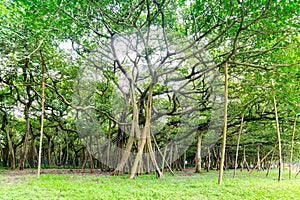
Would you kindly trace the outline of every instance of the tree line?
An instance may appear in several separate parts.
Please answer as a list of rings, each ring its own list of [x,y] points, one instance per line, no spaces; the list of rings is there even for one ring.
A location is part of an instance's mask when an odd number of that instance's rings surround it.
[[[185,169],[186,162],[195,165],[195,171],[229,168],[267,168],[277,163],[281,171],[284,163],[292,164],[299,159],[298,131],[299,97],[299,12],[297,0],[292,2],[263,0],[254,2],[222,0],[210,1],[153,0],[113,1],[78,0],[67,3],[62,1],[13,1],[3,0],[0,5],[1,40],[0,77],[1,141],[0,152],[2,165],[12,169],[38,166],[38,151],[43,162],[49,166],[72,165],[83,167],[88,164],[93,168],[98,167],[104,170],[110,170],[115,175],[129,173],[132,180],[137,174],[154,171],[162,179],[164,170]],[[68,51],[62,44],[71,45]]]

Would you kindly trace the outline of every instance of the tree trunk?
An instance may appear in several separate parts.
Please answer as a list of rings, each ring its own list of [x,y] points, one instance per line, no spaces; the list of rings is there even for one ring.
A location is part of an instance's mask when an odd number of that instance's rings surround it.
[[[7,144],[5,144],[3,151],[3,158],[2,156],[3,162],[3,167],[7,167],[8,163],[9,155],[9,145]]]
[[[13,146],[11,138],[8,130],[6,130],[7,137],[9,150],[10,160],[10,168],[14,170],[15,168],[15,155]]]
[[[276,98],[274,94],[273,98],[274,102],[275,115],[276,121],[277,137],[278,142],[279,158],[279,164],[278,162],[279,168],[278,181],[281,181],[282,179],[282,156],[281,141],[280,130],[278,118],[277,107]]]
[[[206,163],[207,161],[206,167],[206,171],[209,172],[211,164],[211,158],[210,147],[207,147],[208,154],[207,155],[207,159]]]
[[[165,163],[173,176],[174,174],[174,173],[171,167],[168,163],[166,158],[167,152],[167,145],[166,145],[164,150],[164,154],[162,154],[161,150],[160,150],[156,141],[153,135],[152,136],[154,141],[156,146],[157,146],[159,152],[162,158],[162,165],[161,170],[163,173],[164,169],[164,168]]]
[[[27,151],[28,141],[28,137],[30,130],[30,122],[28,114],[28,111],[24,112],[27,114],[25,114],[26,120],[26,131],[23,144],[23,148],[21,156],[19,165],[19,169],[22,170],[25,168],[25,163]]]
[[[214,161],[213,164],[213,168],[218,169],[219,169],[219,163],[220,165],[219,158],[219,153],[217,147],[216,148],[212,148]]]
[[[62,165],[63,157],[63,145],[61,144],[59,144],[59,165],[61,166]]]
[[[164,177],[161,170],[160,169],[156,161],[156,160],[152,147],[151,138],[150,131],[152,130],[150,130],[147,136],[147,141],[149,153],[151,160],[155,168],[156,174],[158,179],[159,178],[164,178]]]
[[[95,165],[94,164],[93,157],[89,150],[87,150],[90,161],[91,173],[95,172],[94,171],[94,167]]]
[[[220,168],[218,182],[219,186],[220,185],[222,184],[223,172],[225,156],[226,139],[227,131],[227,118],[228,100],[228,63],[226,62],[224,66],[225,82],[224,102],[224,123],[223,132],[222,149],[221,153]]]
[[[37,159],[36,160],[37,156],[36,157],[37,153],[35,145],[35,136],[32,136],[30,145],[30,149],[29,160],[28,159],[30,167],[35,167],[35,162]]]
[[[108,142],[106,156],[106,163],[109,168],[110,165],[110,158],[111,144],[110,146],[111,142],[111,120],[109,120],[108,135]]]
[[[294,138],[296,130],[297,120],[297,116],[296,114],[294,121],[294,125],[293,130],[291,143],[290,156],[289,171],[289,179],[290,181],[292,177],[293,161],[293,154],[294,142]]]
[[[166,161],[166,164],[168,164],[166,160],[167,150],[167,146],[166,144],[164,151],[164,153],[162,157],[163,157],[162,162],[161,170],[164,171],[164,165]]]
[[[48,145],[47,143],[48,149],[47,157],[48,165],[52,164],[51,163],[51,138],[53,137],[50,136],[46,138],[48,139],[48,143]]]
[[[146,143],[146,134],[147,136],[146,132],[147,130],[145,129],[150,129],[149,124],[146,124],[140,140],[140,143],[138,148],[138,152],[134,161],[133,165],[131,169],[130,177],[128,178],[133,179],[134,179],[136,175],[138,172],[138,166],[142,159],[144,147]]]
[[[250,171],[249,165],[246,159],[246,148],[245,150],[246,146],[244,146],[243,151],[243,167],[245,163],[247,170],[248,171]]]
[[[173,145],[174,147],[173,143],[171,143],[169,157],[169,166],[172,168],[170,169],[174,169],[172,167],[173,156],[172,158],[173,152]]]
[[[249,173],[249,175],[252,174],[252,173],[255,169],[259,167],[261,161],[262,162],[268,157],[268,155],[274,151],[275,151],[276,145],[260,160],[260,162],[257,163]]]
[[[257,148],[257,168],[259,172],[261,170],[261,166],[260,155],[260,145],[258,145]]]
[[[185,166],[186,162],[185,164],[186,158],[186,151],[184,151],[183,160],[183,170],[187,169],[186,168]]]
[[[66,164],[68,164],[69,156],[69,142],[67,141],[69,141],[68,137],[68,133],[66,131],[66,137],[65,142],[66,140],[66,149],[65,153],[66,151],[65,155],[66,153],[64,164],[68,163]],[[92,141],[91,143],[92,137],[91,135],[90,138],[90,147],[92,143]]]
[[[141,162],[145,145],[147,141],[147,145],[152,163],[153,163],[155,168],[156,168],[157,177],[159,178],[163,178],[163,175],[157,164],[156,159],[153,152],[151,141],[151,118],[152,102],[152,98],[154,83],[151,83],[150,88],[149,86],[148,99],[146,109],[146,116],[145,125],[141,136],[139,142],[138,148],[138,152],[134,161],[129,178],[131,179],[135,178],[136,174],[138,171],[138,166],[139,162]]]
[[[244,115],[242,115],[241,123],[238,135],[238,137],[236,151],[235,162],[234,171],[233,178],[237,177],[236,176],[236,172],[238,165],[238,159],[239,149],[240,139],[243,127],[244,117]]]
[[[131,81],[130,86],[130,90],[131,102],[133,109],[133,118],[131,126],[130,134],[129,138],[127,142],[126,148],[123,154],[120,162],[114,171],[113,175],[115,175],[122,174],[123,172],[124,167],[127,162],[130,155],[131,150],[133,146],[134,141],[134,137],[140,137],[139,122],[139,110],[137,105],[135,96],[134,91],[134,84],[132,80]]]
[[[244,115],[242,115],[242,118],[240,127],[238,135],[237,143],[236,152],[235,158],[234,169],[234,173],[233,178],[235,178],[236,174],[236,170],[238,166],[238,161],[239,147],[241,134],[243,126]]]
[[[85,166],[87,162],[88,156],[88,155],[84,150],[84,161],[81,168],[81,172],[79,173],[83,173],[84,171]]]
[[[195,171],[196,173],[200,173],[201,171],[201,161],[202,163],[201,155],[202,139],[203,132],[201,131],[199,131],[198,136],[197,150],[196,159],[196,164]]]
[[[38,170],[37,175],[39,179],[40,177],[41,164],[42,150],[43,135],[44,127],[44,115],[45,105],[44,107],[45,101],[45,65],[43,62],[42,67],[42,90],[41,109],[41,119],[40,136],[39,152],[38,157]]]
[[[3,161],[4,152],[3,151],[2,147],[0,145],[0,162]],[[2,165],[3,167],[3,162]]]
[[[275,147],[274,150],[272,154],[268,168],[267,172],[266,177],[268,177],[269,172],[272,166],[272,164],[275,152]]]
[[[178,148],[176,143],[175,142],[174,149],[174,160],[175,160],[174,164],[175,170],[178,170],[176,171],[180,170],[180,168],[178,164],[178,158],[179,160],[178,152]]]

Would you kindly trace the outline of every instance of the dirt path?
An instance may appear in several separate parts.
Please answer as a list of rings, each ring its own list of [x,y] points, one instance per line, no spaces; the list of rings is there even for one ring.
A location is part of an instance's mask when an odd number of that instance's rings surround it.
[[[84,169],[83,171],[80,169],[42,169],[41,172],[41,174],[72,174],[97,175],[107,175],[111,174],[108,172],[104,172],[99,169],[95,169],[92,171],[89,169]],[[16,176],[29,175],[33,175],[37,174],[37,169],[27,169],[23,170],[0,170],[0,174],[1,174],[5,176]]]

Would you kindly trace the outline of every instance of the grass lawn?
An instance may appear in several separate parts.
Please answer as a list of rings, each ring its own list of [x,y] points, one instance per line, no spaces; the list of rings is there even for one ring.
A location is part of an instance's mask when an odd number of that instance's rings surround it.
[[[270,173],[268,178],[265,177],[266,172],[254,172],[250,177],[246,171],[238,171],[235,179],[232,178],[232,171],[225,171],[222,187],[217,184],[218,172],[214,171],[207,173],[186,175],[182,173],[178,173],[174,177],[165,172],[165,179],[161,180],[156,179],[154,175],[143,175],[139,176],[134,180],[128,180],[128,176],[118,176],[90,175],[68,174],[42,174],[38,181],[35,175],[14,176],[0,175],[0,195],[1,199],[88,199],[183,199],[277,199],[300,199],[300,177],[294,178],[289,182],[287,171],[284,172],[284,178],[282,182],[277,183],[277,169]]]

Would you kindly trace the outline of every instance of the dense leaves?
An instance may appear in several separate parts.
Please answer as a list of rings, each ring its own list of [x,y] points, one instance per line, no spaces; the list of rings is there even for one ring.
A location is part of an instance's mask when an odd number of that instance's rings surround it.
[[[242,133],[240,146],[247,149],[247,159],[256,162],[258,145],[262,155],[266,154],[277,143],[273,97],[276,97],[281,132],[283,143],[283,153],[286,163],[288,158],[294,119],[300,110],[299,1],[241,1],[219,0],[208,1],[156,0],[110,1],[78,0],[70,2],[58,1],[15,1],[3,0],[0,4],[0,83],[1,135],[0,139],[1,159],[4,166],[13,164],[12,160],[22,160],[22,150],[35,164],[41,108],[41,66],[46,65],[45,127],[44,158],[48,164],[64,164],[71,160],[78,166],[80,160],[89,160],[91,165],[105,168],[97,157],[111,151],[112,160],[117,164],[121,162],[122,155],[115,149],[110,150],[110,145],[97,146],[99,153],[94,155],[82,143],[75,127],[83,123],[79,117],[84,116],[93,122],[97,121],[97,126],[83,129],[94,132],[87,140],[101,141],[98,131],[103,132],[106,139],[122,150],[130,146],[131,137],[135,137],[129,149],[133,152],[142,151],[139,136],[150,122],[149,129],[153,135],[148,135],[152,140],[146,150],[151,152],[151,144],[162,151],[157,157],[159,165],[164,162],[162,157],[166,158],[170,164],[176,160],[172,167],[179,168],[180,159],[187,155],[186,160],[194,164],[196,143],[188,144],[185,139],[204,130],[204,139],[216,134],[210,145],[203,145],[202,151],[212,157],[203,161],[209,167],[218,168],[220,144],[220,114],[215,111],[222,107],[222,85],[220,77],[213,79],[211,73],[222,75],[224,63],[228,63],[229,73],[228,157],[226,167],[233,167],[230,159],[234,154],[240,122],[243,114],[245,123]],[[121,43],[134,43],[134,40],[139,48],[128,45],[124,60],[119,59],[117,52],[123,51]],[[299,152],[299,134],[297,125],[295,149]],[[92,81],[85,77],[87,68],[92,75],[98,75]],[[128,163],[133,163],[134,159],[130,158]],[[293,159],[299,159],[298,153]],[[109,164],[105,167],[117,167]],[[177,143],[180,137],[182,144]],[[277,160],[277,152],[273,157]],[[212,159],[211,165],[207,162]]]

